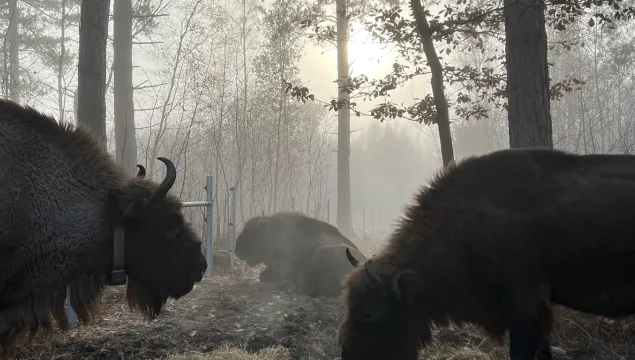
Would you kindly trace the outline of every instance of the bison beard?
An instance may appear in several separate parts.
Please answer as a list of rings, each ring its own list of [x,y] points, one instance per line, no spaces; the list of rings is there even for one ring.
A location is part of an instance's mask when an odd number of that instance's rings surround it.
[[[176,169],[168,159],[158,158],[167,165],[166,178],[159,184],[144,178],[145,168],[139,165],[138,176],[128,180],[110,157],[84,129],[62,124],[27,107],[0,100],[0,200],[0,273],[0,359],[15,356],[17,344],[26,337],[30,339],[40,331],[49,335],[55,321],[64,331],[69,328],[65,307],[66,291],[70,289],[70,301],[80,320],[85,323],[91,321],[113,266],[113,233],[115,228],[123,229],[125,244],[125,270],[128,276],[127,298],[131,309],[138,310],[148,319],[156,317],[169,297],[178,298],[189,293],[195,283],[201,280],[207,264],[201,250],[202,243],[189,224],[184,223],[180,200],[168,193],[176,178]]]
[[[343,360],[374,359],[416,360],[420,344],[426,345],[431,339],[430,326],[469,323],[478,324],[494,338],[501,339],[508,331],[510,338],[509,351],[512,360],[551,360],[549,341],[552,323],[552,303],[598,315],[615,317],[635,314],[635,239],[632,227],[635,211],[635,155],[576,155],[549,149],[500,150],[480,157],[470,158],[448,167],[416,195],[415,204],[406,208],[405,215],[381,253],[359,266],[353,256],[346,254],[355,268],[345,281],[344,297],[348,313],[338,332]]]

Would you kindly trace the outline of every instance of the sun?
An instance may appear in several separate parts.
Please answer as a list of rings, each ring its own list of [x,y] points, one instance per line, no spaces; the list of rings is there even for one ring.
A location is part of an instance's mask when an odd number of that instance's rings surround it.
[[[392,65],[392,53],[391,48],[388,44],[382,43],[375,39],[364,29],[359,29],[351,32],[348,49],[349,55],[349,69],[353,76],[360,75],[365,75],[369,77],[377,77],[388,72]]]

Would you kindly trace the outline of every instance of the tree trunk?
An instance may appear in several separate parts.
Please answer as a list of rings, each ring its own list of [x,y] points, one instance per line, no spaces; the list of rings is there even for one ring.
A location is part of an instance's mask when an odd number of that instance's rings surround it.
[[[66,0],[61,0],[61,13],[60,26],[61,30],[60,45],[60,53],[57,72],[58,97],[59,117],[59,121],[64,121],[65,109],[64,97],[65,91],[63,83],[64,67],[64,60],[66,52],[65,46],[66,28]]]
[[[9,92],[10,100],[20,104],[20,76],[19,61],[18,38],[19,9],[17,5],[18,0],[11,0],[9,4],[10,14],[10,18],[8,30],[9,38],[10,57],[9,64]]]
[[[116,146],[116,160],[128,175],[133,177],[136,172],[137,154],[134,113],[132,74],[132,0],[116,0],[113,6],[113,38],[114,60],[113,68],[115,140]]]
[[[350,173],[350,108],[348,107],[350,100],[349,94],[344,90],[349,80],[348,45],[349,29],[347,13],[347,0],[336,0],[337,28],[337,47],[338,69],[338,102],[340,105],[338,112],[338,136],[337,159],[338,164],[337,173],[337,189],[338,199],[337,226],[342,233],[347,237],[351,238],[354,234],[352,224],[351,194]]]
[[[418,30],[422,40],[422,44],[427,61],[431,71],[431,84],[436,110],[436,121],[439,131],[440,143],[443,165],[447,166],[450,162],[454,160],[454,156],[449,116],[449,109],[444,91],[443,74],[443,68],[435,49],[432,37],[432,32],[429,25],[423,8],[419,0],[411,0],[411,6]]]
[[[103,149],[107,150],[106,127],[106,106],[105,102],[106,82],[106,47],[107,43],[110,0],[82,0],[79,35],[78,76],[78,98],[77,119],[78,123],[85,125],[96,137]]]
[[[504,10],[506,34],[506,54],[509,132],[511,148],[532,147],[553,147],[552,130],[552,123],[550,113],[549,82],[547,59],[547,40],[544,11],[545,7],[544,0],[504,0]]]

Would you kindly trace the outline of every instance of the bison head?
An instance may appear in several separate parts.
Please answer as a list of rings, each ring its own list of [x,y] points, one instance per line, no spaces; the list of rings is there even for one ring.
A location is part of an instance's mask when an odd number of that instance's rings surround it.
[[[157,158],[167,166],[166,176],[160,184],[144,178],[145,170],[141,165],[138,176],[129,180],[109,197],[109,208],[115,224],[124,229],[125,243],[125,267],[128,277],[128,301],[130,306],[137,309],[150,318],[154,318],[158,314],[169,297],[176,298],[182,297],[191,291],[195,283],[200,281],[208,265],[202,253],[202,242],[189,224],[185,222],[181,209],[181,201],[176,197],[168,193],[176,178],[176,168],[170,160],[163,158]]]
[[[246,223],[238,237],[237,235],[234,254],[240,259],[246,262],[249,266],[254,266],[260,263],[266,263],[270,260],[266,254],[269,247],[268,240],[268,225],[269,221],[267,217],[261,216],[250,218]]]
[[[348,277],[345,282],[344,297],[347,309],[345,321],[340,325],[338,342],[341,349],[342,360],[355,360],[368,359],[386,360],[390,359],[407,360],[416,360],[420,345],[421,325],[420,308],[416,306],[419,296],[420,282],[414,271],[402,271],[389,275],[392,270],[387,267],[381,272],[375,272],[372,259],[365,261],[362,266],[357,267],[358,263],[346,248],[346,255],[355,269]],[[425,328],[429,337],[429,329],[426,322]]]

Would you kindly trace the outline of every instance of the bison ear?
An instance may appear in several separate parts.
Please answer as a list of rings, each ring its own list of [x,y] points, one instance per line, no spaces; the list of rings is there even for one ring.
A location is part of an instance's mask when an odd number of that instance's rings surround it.
[[[412,270],[403,270],[393,276],[391,286],[391,290],[398,300],[405,302],[407,304],[412,304],[416,298],[420,291],[421,286],[421,282],[417,274]]]

